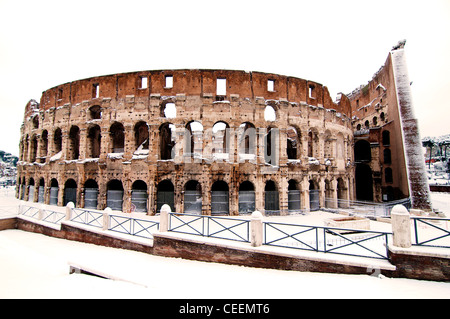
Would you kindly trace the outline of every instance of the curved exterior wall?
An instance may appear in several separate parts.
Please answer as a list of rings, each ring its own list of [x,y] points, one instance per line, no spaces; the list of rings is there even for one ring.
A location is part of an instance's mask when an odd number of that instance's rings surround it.
[[[62,205],[73,200],[76,206],[103,209],[108,206],[128,212],[141,211],[154,214],[163,202],[169,202],[177,212],[239,215],[255,209],[270,214],[285,214],[322,207],[338,207],[338,198],[354,200],[353,134],[350,102],[344,94],[337,105],[331,100],[327,88],[318,83],[296,78],[257,72],[218,70],[164,70],[117,74],[80,80],[60,85],[43,92],[40,103],[32,100],[26,106],[20,146],[17,197],[34,201]],[[271,113],[275,113],[275,119],[264,116]],[[176,116],[168,111],[176,108]],[[189,125],[194,121],[201,124]]]

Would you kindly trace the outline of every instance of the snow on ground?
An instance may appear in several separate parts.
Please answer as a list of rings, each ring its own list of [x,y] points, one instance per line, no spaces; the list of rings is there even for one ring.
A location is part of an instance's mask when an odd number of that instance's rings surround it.
[[[17,230],[0,231],[0,298],[161,298],[165,299],[186,298],[211,298],[215,299],[240,298],[260,299],[265,298],[284,299],[299,298],[450,298],[450,283],[392,278],[382,276],[327,274],[252,268],[155,256],[143,253],[65,240]],[[106,279],[83,274],[69,274],[69,263],[77,263],[102,272],[112,279]],[[0,200],[0,205],[4,206],[18,204],[16,199],[2,196]],[[450,196],[433,196],[440,204],[450,206]]]

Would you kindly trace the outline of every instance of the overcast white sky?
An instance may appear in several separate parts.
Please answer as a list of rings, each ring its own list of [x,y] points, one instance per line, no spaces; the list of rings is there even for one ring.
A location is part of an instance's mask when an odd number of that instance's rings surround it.
[[[18,155],[18,147],[24,108],[29,99],[40,100],[42,91],[63,83],[93,76],[143,70],[192,68],[231,69],[277,73],[316,81],[328,87],[333,99],[339,92],[348,93],[362,84],[366,84],[384,63],[391,48],[401,39],[406,39],[406,53],[416,112],[422,137],[450,134],[448,94],[450,90],[450,35],[450,0],[406,1],[394,0],[360,1],[241,0],[213,1],[129,0],[125,1],[103,0],[52,1],[48,0],[0,0],[0,149]]]

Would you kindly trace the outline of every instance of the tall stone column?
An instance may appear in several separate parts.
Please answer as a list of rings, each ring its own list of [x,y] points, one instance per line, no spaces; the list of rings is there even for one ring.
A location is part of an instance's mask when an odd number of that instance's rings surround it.
[[[410,195],[412,204],[412,208],[416,209],[431,210],[432,206],[430,198],[430,192],[425,167],[425,163],[422,151],[421,137],[420,136],[417,119],[415,118],[411,90],[410,82],[408,74],[404,49],[404,43],[400,43],[399,46],[391,51],[391,55],[397,98],[400,112],[404,148]]]

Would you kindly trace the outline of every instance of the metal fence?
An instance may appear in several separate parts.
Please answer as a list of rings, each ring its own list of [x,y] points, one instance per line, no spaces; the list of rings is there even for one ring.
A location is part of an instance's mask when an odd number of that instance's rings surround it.
[[[108,230],[140,237],[153,239],[152,230],[159,230],[159,222],[143,219],[122,216],[116,215],[109,215],[109,225]]]
[[[103,213],[97,212],[92,211],[83,209],[73,208],[72,211],[73,214],[70,219],[71,221],[84,224],[87,225],[96,227],[101,228],[103,227]]]
[[[38,219],[42,221],[54,224],[60,224],[61,222],[65,217],[65,213],[61,212],[44,209],[41,209],[37,207],[31,206],[26,206],[22,205],[23,209],[23,211],[21,211],[21,215],[22,215],[36,219]]]
[[[411,217],[412,222],[413,226],[413,236],[414,238],[413,245],[446,248],[450,248],[450,236],[449,225],[450,219],[445,218],[423,217]]]
[[[174,232],[196,235],[245,242],[249,242],[250,224],[250,220],[237,219],[233,218],[190,214],[183,214],[169,213],[169,231]]]
[[[395,205],[401,205],[405,206],[409,210],[411,207],[411,199],[409,198],[393,201],[380,203],[363,201],[359,201],[340,199],[336,200],[332,198],[325,198],[325,210],[335,210],[338,208],[332,208],[335,202],[340,211],[348,211],[355,214],[370,217],[389,217],[392,209]]]
[[[388,259],[388,237],[393,233],[384,232],[361,230],[302,225],[270,222],[264,222],[264,237],[263,244],[267,245],[290,248],[308,250],[318,252],[341,254],[346,255],[384,259]]]

